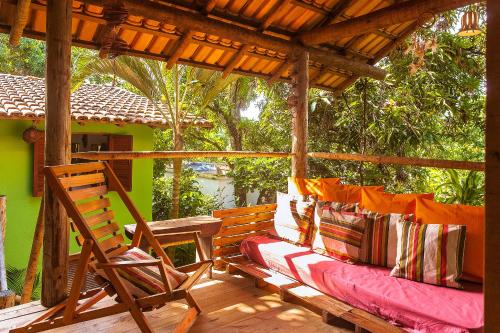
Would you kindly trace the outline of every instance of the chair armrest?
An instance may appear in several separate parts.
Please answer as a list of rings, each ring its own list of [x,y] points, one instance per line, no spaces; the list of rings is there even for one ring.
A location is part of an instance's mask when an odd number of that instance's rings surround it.
[[[102,263],[98,263],[94,266],[99,269],[110,268],[133,267],[154,266],[158,266],[159,263],[161,263],[161,259],[155,259],[153,260],[146,260],[128,261],[118,262]]]
[[[172,292],[172,287],[169,280],[168,280],[166,271],[165,264],[162,259],[155,259],[153,260],[141,260],[120,262],[100,263],[96,263],[96,268],[101,269],[112,269],[112,270],[121,268],[130,267],[157,266],[160,272],[162,279],[166,292],[170,295]]]
[[[205,264],[211,264],[209,265],[213,266],[213,260],[211,259],[207,259],[209,260],[206,260],[190,264],[184,265],[185,266],[176,267],[176,270],[181,271],[179,272],[187,273],[195,271],[200,267]]]

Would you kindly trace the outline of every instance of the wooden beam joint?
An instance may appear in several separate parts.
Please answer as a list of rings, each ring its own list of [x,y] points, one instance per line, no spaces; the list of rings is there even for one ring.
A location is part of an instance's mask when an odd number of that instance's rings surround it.
[[[106,24],[104,27],[100,43],[101,43],[101,47],[99,53],[100,58],[114,58],[124,53],[128,46],[126,42],[117,36],[123,24],[126,20],[128,16],[128,12],[126,8],[119,4],[115,4],[111,5],[109,4],[104,7],[104,19],[106,20]]]

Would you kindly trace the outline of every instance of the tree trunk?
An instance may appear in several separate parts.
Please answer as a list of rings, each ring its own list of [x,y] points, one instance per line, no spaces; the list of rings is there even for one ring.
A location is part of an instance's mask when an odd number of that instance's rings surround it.
[[[230,138],[231,150],[238,151],[242,151],[242,137],[241,132],[238,126],[241,119],[240,112],[237,107],[232,115],[231,119],[226,119],[226,123],[228,131]],[[247,203],[246,198],[246,190],[239,185],[239,184],[234,183],[234,190],[235,200],[236,206],[241,207],[246,206]],[[230,168],[234,170],[234,164],[230,164]]]
[[[178,218],[180,210],[180,186],[182,170],[182,159],[173,159],[173,170],[172,193],[172,208],[170,218]],[[184,143],[182,131],[180,128],[174,129],[174,151],[182,151],[184,148]]]

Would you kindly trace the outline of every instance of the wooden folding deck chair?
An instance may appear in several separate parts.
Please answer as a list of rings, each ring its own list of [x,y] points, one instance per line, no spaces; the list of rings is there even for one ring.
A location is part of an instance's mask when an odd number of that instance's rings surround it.
[[[186,315],[174,330],[175,333],[188,331],[201,310],[189,292],[191,288],[212,265],[212,261],[207,259],[199,241],[198,232],[168,234],[178,240],[194,239],[201,262],[174,269],[171,261],[165,253],[112,170],[106,162],[96,162],[45,168],[45,175],[49,186],[65,208],[71,220],[71,228],[78,233],[77,240],[82,248],[78,267],[67,300],[46,311],[43,315],[22,327],[11,330],[12,333],[25,332],[37,332],[129,311],[142,332],[153,332],[142,311],[155,309],[175,300],[185,299],[189,307]],[[136,231],[131,245],[125,245],[123,236],[119,232],[119,226],[113,221],[114,217],[108,192],[109,186],[115,189],[137,224]],[[83,293],[81,291],[87,269],[94,271],[102,278],[104,283],[102,288]],[[156,259],[138,248],[143,237],[160,259]],[[95,305],[106,296],[116,295],[116,303],[105,307]]]

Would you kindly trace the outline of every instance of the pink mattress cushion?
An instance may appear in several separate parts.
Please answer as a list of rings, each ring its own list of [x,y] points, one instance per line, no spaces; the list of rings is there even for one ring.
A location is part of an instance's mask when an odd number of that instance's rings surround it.
[[[265,236],[256,236],[245,239],[241,245],[241,252],[258,264],[274,270],[300,281],[353,306],[369,312],[405,329],[410,332],[429,333],[433,332],[452,333],[479,331],[483,325],[483,296],[480,284],[464,283],[464,289],[460,290],[436,286],[398,278],[391,277],[389,268],[362,264],[352,265],[312,252],[308,247],[302,247]]]

